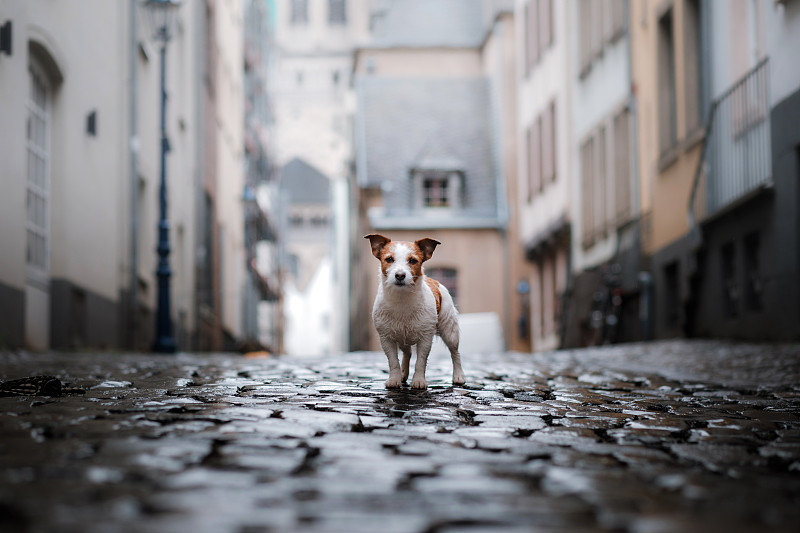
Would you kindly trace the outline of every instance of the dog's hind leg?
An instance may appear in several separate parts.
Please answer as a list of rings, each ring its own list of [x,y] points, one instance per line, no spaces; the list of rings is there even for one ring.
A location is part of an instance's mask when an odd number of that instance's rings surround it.
[[[401,346],[401,350],[403,354],[401,367],[402,371],[402,380],[404,384],[407,380],[409,375],[409,369],[411,354],[411,346]]]
[[[453,316],[447,317],[440,321],[439,328],[439,335],[442,339],[450,351],[453,367],[453,385],[461,385],[465,384],[465,378],[461,364],[461,357],[459,351],[460,334],[457,319]]]

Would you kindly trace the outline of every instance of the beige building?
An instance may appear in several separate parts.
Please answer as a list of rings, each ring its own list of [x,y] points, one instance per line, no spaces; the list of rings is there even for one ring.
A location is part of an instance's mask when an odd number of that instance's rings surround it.
[[[515,235],[516,226],[509,223],[508,201],[516,184],[516,148],[508,133],[515,130],[514,31],[512,8],[510,2],[425,2],[406,1],[388,3],[385,9],[375,15],[371,40],[355,52],[356,117],[356,185],[362,193],[357,200],[362,217],[353,238],[356,256],[352,285],[357,306],[353,310],[351,337],[353,348],[377,349],[378,344],[369,317],[377,285],[378,267],[362,235],[376,231],[396,240],[415,240],[427,236],[443,242],[427,265],[425,272],[448,286],[462,314],[485,313],[498,319],[503,338],[498,343],[516,349],[528,349],[524,338],[519,338],[517,325],[526,311],[515,291],[521,274],[519,249],[511,251],[509,236]]]
[[[650,254],[676,240],[688,231],[688,222],[686,216],[674,216],[677,206],[687,206],[693,176],[697,167],[703,133],[703,119],[701,115],[697,72],[699,57],[697,46],[699,27],[696,20],[698,13],[689,8],[697,2],[631,2],[631,33],[633,56],[633,74],[639,110],[638,127],[640,133],[639,156],[641,163],[641,203],[643,215],[647,221],[644,236],[644,252]]]
[[[758,340],[796,339],[798,279],[797,228],[797,145],[798,74],[794,65],[800,25],[800,8],[797,3],[765,0],[733,0],[725,2],[690,0],[659,1],[631,2],[631,33],[633,57],[633,79],[638,105],[640,181],[643,228],[643,252],[649,256],[654,287],[655,312],[652,320],[655,336],[695,335]]]
[[[156,253],[160,159],[159,106],[159,46],[145,20],[142,2],[69,1],[59,2],[1,0],[0,17],[12,25],[11,52],[0,55],[0,120],[3,124],[0,151],[0,345],[35,349],[96,347],[149,349],[152,341],[156,291]],[[198,323],[198,262],[212,253],[203,246],[203,184],[209,171],[223,177],[215,188],[216,204],[209,227],[219,228],[218,271],[225,272],[219,284],[228,300],[219,322],[234,338],[242,328],[238,302],[243,265],[241,197],[242,193],[241,12],[226,2],[184,3],[177,11],[177,23],[167,50],[167,132],[170,150],[167,157],[172,313],[174,335],[180,348],[194,347]],[[203,94],[213,82],[216,116],[203,114]],[[214,166],[210,170],[203,154],[214,153]]]

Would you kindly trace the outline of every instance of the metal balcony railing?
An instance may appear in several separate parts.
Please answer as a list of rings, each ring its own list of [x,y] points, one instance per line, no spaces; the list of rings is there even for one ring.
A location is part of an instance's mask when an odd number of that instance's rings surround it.
[[[768,61],[766,57],[731,87],[712,102],[706,126],[706,136],[694,180],[689,207],[689,217],[690,229],[694,229],[695,224],[739,203],[761,188],[772,185],[772,170],[768,73]]]

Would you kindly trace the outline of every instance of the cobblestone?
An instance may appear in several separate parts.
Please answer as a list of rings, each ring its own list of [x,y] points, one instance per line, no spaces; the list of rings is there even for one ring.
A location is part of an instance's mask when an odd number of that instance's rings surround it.
[[[449,359],[431,358],[428,391],[385,390],[386,366],[382,353],[357,353],[316,358],[249,358],[225,355],[48,354],[0,353],[0,381],[35,375],[55,375],[66,384],[86,389],[85,395],[0,397],[0,530],[11,532],[340,532],[423,533],[555,531],[598,531],[644,533],[680,531],[796,531],[800,518],[800,347],[671,341],[539,354],[464,355],[467,386],[451,388]]]

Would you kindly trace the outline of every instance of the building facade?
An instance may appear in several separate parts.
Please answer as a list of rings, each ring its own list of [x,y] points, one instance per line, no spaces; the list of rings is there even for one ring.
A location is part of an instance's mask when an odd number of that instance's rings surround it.
[[[0,233],[0,335],[3,346],[37,349],[124,348],[149,350],[153,340],[157,288],[156,273],[161,140],[159,122],[159,47],[141,2],[0,2],[0,15],[10,31],[10,50],[0,54],[0,84],[4,97],[0,107],[2,123],[17,126],[4,128],[0,159],[2,229]],[[173,334],[180,349],[201,347],[200,332],[207,313],[218,317],[218,329],[236,339],[242,332],[241,296],[244,267],[242,195],[243,188],[242,15],[238,6],[223,2],[182,4],[166,52],[166,131],[170,146],[166,162]],[[229,297],[227,309],[203,305],[200,277],[206,276],[221,305]],[[220,116],[216,117],[207,107],[209,93]],[[212,195],[201,192],[207,183],[214,183]]]
[[[760,340],[789,340],[797,338],[798,251],[797,134],[790,122],[796,116],[798,81],[795,70],[780,68],[788,64],[788,51],[798,38],[799,9],[796,3],[744,0],[720,3],[684,0],[664,3],[654,2],[634,3],[631,16],[634,57],[634,76],[639,104],[642,201],[648,228],[643,246],[649,255],[657,305],[654,317],[655,336],[688,335]]]
[[[517,204],[522,246],[533,269],[528,281],[531,313],[530,332],[533,350],[540,351],[560,346],[563,300],[570,270],[572,209],[570,176],[574,173],[574,164],[568,150],[572,129],[569,119],[572,98],[569,13],[570,3],[547,0],[518,0],[515,5],[517,34],[518,114],[517,132],[519,185],[517,189]]]
[[[278,172],[274,156],[274,118],[268,91],[269,73],[273,31],[272,14],[267,0],[248,0],[244,5],[244,80],[245,204],[245,213],[246,287],[244,293],[244,339],[251,348],[264,348],[273,353],[281,353],[283,333],[282,296],[278,255],[279,229]]]
[[[635,102],[631,82],[631,53],[628,24],[629,2],[622,0],[600,1],[581,0],[566,3],[570,28],[578,28],[567,36],[571,56],[569,65],[571,85],[569,159],[575,163],[569,201],[572,206],[571,270],[563,315],[562,347],[581,346],[641,338],[637,308],[640,295],[638,276],[641,268],[636,170],[634,154],[635,138]],[[613,312],[614,303],[625,310],[625,315]]]
[[[277,165],[281,168],[297,159],[330,179],[331,215],[327,246],[322,252],[316,247],[309,248],[327,256],[324,261],[310,253],[293,253],[299,258],[311,258],[311,264],[326,268],[327,285],[333,287],[335,296],[321,301],[313,294],[303,294],[304,305],[284,307],[285,321],[299,323],[305,315],[293,311],[314,303],[325,308],[330,321],[326,332],[308,332],[309,337],[319,334],[329,340],[326,352],[346,350],[349,346],[349,317],[350,296],[347,285],[349,271],[348,234],[351,206],[347,192],[347,180],[351,173],[353,148],[352,117],[353,108],[352,95],[353,49],[368,36],[371,0],[278,0],[273,3],[274,34],[269,82],[269,92],[274,116],[275,154]],[[279,255],[283,271],[290,269],[289,253],[284,247]],[[291,231],[288,208],[281,225]],[[291,190],[291,185],[281,184],[280,190]],[[291,178],[280,176],[281,181]]]
[[[396,240],[414,240],[428,236],[444,243],[426,264],[426,273],[447,285],[461,314],[480,314],[497,322],[498,337],[496,350],[502,348],[523,310],[515,305],[513,319],[510,311],[517,280],[512,281],[506,236],[508,209],[504,166],[514,159],[514,146],[503,146],[503,130],[514,127],[514,101],[504,101],[502,96],[513,93],[513,7],[509,2],[477,3],[403,1],[388,3],[375,14],[371,41],[356,51],[356,179],[353,187],[358,187],[361,218],[353,245],[359,256],[354,261],[353,289],[360,303],[352,321],[354,347],[376,349],[378,345],[369,317],[377,286],[377,266],[362,235],[376,231]],[[480,250],[481,261],[475,261],[475,250]],[[470,351],[468,341],[461,349]]]

